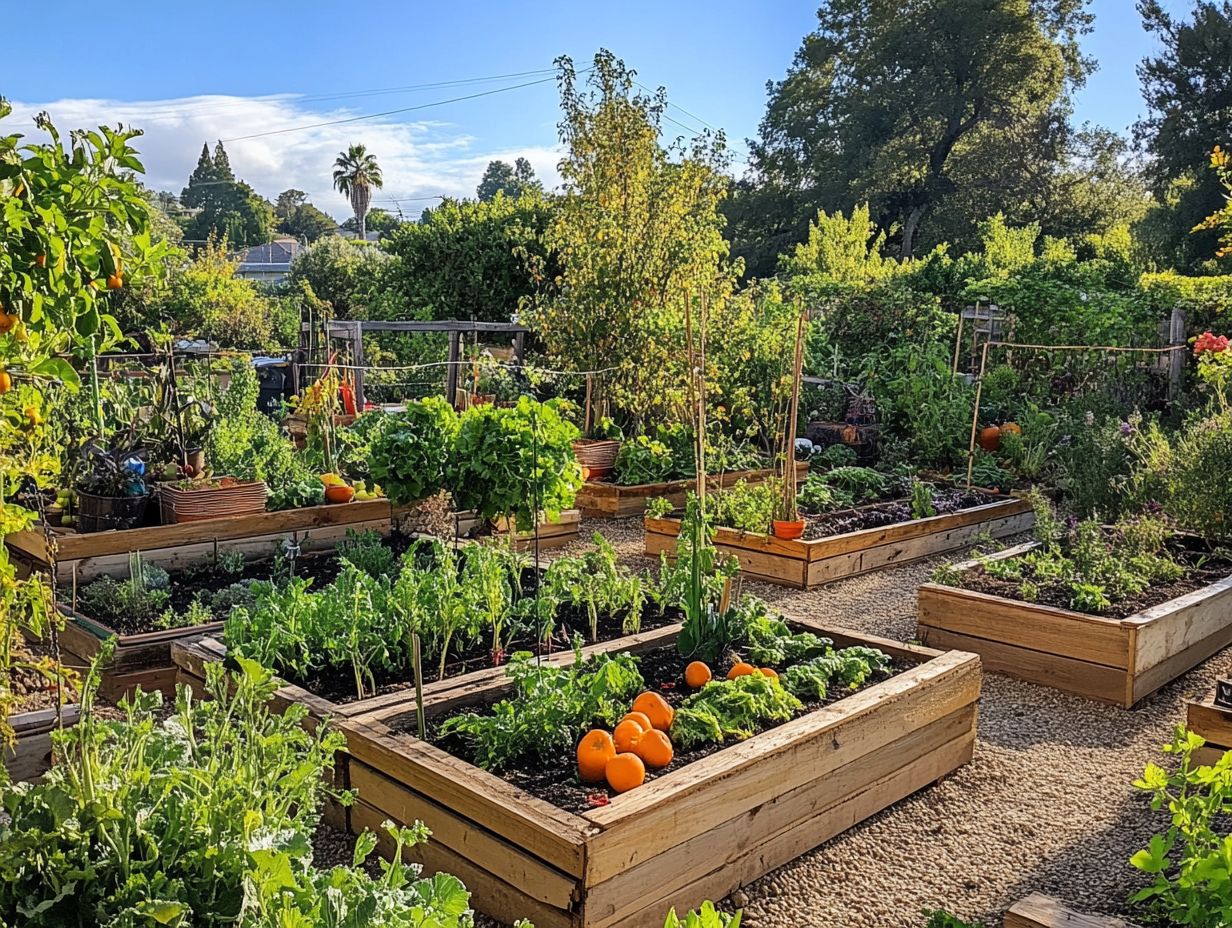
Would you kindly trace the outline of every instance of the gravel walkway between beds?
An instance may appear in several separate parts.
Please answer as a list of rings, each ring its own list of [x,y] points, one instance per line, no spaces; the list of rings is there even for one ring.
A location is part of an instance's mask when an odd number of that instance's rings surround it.
[[[942,908],[964,918],[999,926],[1005,909],[1034,890],[1050,894],[1079,909],[1106,914],[1127,914],[1126,899],[1141,881],[1127,859],[1166,824],[1166,814],[1154,813],[1131,785],[1148,761],[1165,762],[1159,748],[1184,718],[1184,698],[1207,693],[1220,673],[1232,669],[1232,648],[1152,695],[1137,710],[1125,711],[990,673],[984,677],[975,761],[942,783],[914,795],[735,894],[750,928],[784,925],[831,925],[846,928],[919,928],[925,909]],[[786,611],[906,642],[916,638],[916,589],[947,556],[865,575],[806,592],[752,582],[743,586]],[[632,569],[653,564],[642,556],[642,520],[584,520],[581,541],[565,549],[574,554],[585,549],[594,530],[602,531]]]

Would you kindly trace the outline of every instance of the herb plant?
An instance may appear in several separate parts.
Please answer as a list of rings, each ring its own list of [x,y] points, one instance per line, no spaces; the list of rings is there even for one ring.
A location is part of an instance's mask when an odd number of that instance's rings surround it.
[[[739,570],[736,559],[723,557],[712,544],[713,533],[695,496],[689,496],[677,543],[677,557],[674,564],[669,565],[663,556],[660,573],[665,603],[679,605],[684,614],[683,626],[677,644],[679,652],[683,657],[712,662],[728,649],[737,635],[727,608],[726,599],[731,577]]]
[[[445,487],[459,428],[458,416],[446,400],[439,397],[428,397],[423,400],[407,403],[404,412],[385,417],[370,444],[369,473],[384,488],[393,504],[403,505],[433,495]]]

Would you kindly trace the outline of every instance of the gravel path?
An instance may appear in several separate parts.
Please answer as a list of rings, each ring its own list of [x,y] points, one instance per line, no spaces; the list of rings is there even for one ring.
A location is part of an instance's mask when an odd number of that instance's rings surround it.
[[[1184,716],[1183,698],[1208,692],[1217,676],[1232,669],[1232,648],[1159,691],[1131,712],[993,674],[984,676],[976,759],[949,779],[911,797],[747,887],[731,900],[743,906],[747,926],[832,925],[848,928],[919,928],[925,909],[943,908],[963,918],[997,926],[1008,907],[1034,890],[1048,893],[1081,910],[1126,915],[1126,899],[1141,881],[1126,861],[1164,822],[1130,785],[1148,761],[1164,762],[1159,749]],[[905,642],[916,638],[915,590],[946,557],[868,574],[807,592],[747,581],[743,587],[785,610]],[[566,550],[583,551],[593,531],[602,531],[631,568],[643,568],[641,519],[583,522],[582,541]]]

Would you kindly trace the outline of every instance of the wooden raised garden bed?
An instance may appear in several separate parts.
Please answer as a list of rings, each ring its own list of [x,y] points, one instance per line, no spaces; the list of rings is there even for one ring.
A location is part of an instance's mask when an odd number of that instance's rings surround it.
[[[891,678],[656,777],[641,786],[581,815],[562,809],[407,733],[414,726],[414,702],[407,700],[345,719],[341,726],[349,742],[349,781],[360,797],[350,813],[353,829],[376,828],[386,818],[405,823],[421,819],[432,831],[432,840],[409,853],[430,871],[449,871],[465,881],[477,909],[506,924],[525,916],[539,928],[604,928],[616,925],[660,925],[669,906],[682,911],[706,899],[720,898],[957,769],[972,758],[981,673],[976,655],[930,651],[792,619],[832,638],[838,646],[869,645],[891,654],[901,671]],[[506,680],[436,694],[425,702],[430,718],[507,693]],[[645,642],[634,649],[613,641],[609,650],[647,650]]]
[[[208,519],[193,522],[82,534],[58,528],[52,531],[59,576],[66,581],[75,573],[79,582],[103,575],[126,576],[131,552],[140,550],[144,561],[169,569],[189,565],[213,554],[217,543],[228,542],[225,548],[250,554],[267,551],[274,540],[293,537],[305,549],[333,547],[349,530],[376,529],[387,535],[395,521],[411,511],[411,507],[393,507],[387,499],[380,499]],[[5,536],[5,544],[27,569],[47,569],[52,559],[42,526]]]
[[[1216,705],[1213,692],[1200,700],[1187,700],[1186,705],[1186,727],[1206,740],[1207,744],[1194,754],[1196,762],[1207,765],[1213,765],[1227,752],[1232,749],[1232,710]]]
[[[39,709],[16,714],[8,720],[16,735],[16,745],[13,751],[0,744],[0,756],[10,778],[16,782],[37,779],[51,767],[51,735],[61,722],[67,727],[75,724],[79,720],[80,709],[77,704],[62,706],[59,714],[55,708]]]
[[[1135,928],[1132,924],[1119,918],[1084,914],[1070,909],[1054,898],[1038,893],[1034,893],[1012,906],[1004,918],[1003,928]]]
[[[585,482],[577,493],[576,504],[586,518],[622,518],[642,515],[650,498],[667,498],[678,508],[684,506],[688,493],[696,489],[696,479],[690,478],[662,483],[623,486],[615,483],[592,481]],[[708,488],[717,489],[730,486],[742,481],[749,485],[758,485],[775,477],[776,473],[772,467],[754,470],[734,471],[710,475],[707,484]],[[807,462],[796,462],[796,478],[799,483],[806,478],[809,466]]]
[[[582,514],[578,509],[563,510],[556,519],[541,515],[538,529],[540,550],[548,550],[566,546],[579,538]],[[491,539],[505,540],[513,533],[515,548],[520,551],[533,551],[535,543],[535,532],[516,532],[510,519],[500,519],[494,524]]]
[[[884,567],[900,564],[969,546],[979,536],[1005,537],[1030,529],[1035,519],[1030,503],[1018,498],[1002,497],[993,502],[952,513],[814,539],[780,539],[768,534],[744,532],[720,526],[715,529],[715,546],[725,554],[738,558],[743,576],[778,584],[806,589]],[[680,518],[645,518],[645,554],[656,557],[662,552],[673,558],[681,523]]]
[[[1074,694],[1128,708],[1232,642],[1232,576],[1122,619],[1108,618],[931,583],[919,587],[919,635],[930,647],[962,649],[980,654],[987,669]],[[1035,547],[1026,543],[992,555],[993,561],[1018,556]],[[956,565],[961,572],[978,567],[978,560]]]

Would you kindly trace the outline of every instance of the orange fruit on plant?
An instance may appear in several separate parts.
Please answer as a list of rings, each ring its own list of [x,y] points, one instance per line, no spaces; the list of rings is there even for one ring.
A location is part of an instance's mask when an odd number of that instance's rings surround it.
[[[673,747],[669,737],[662,731],[655,730],[645,734],[638,742],[635,747],[635,752],[642,760],[647,768],[658,769],[669,765],[674,757]]]
[[[645,713],[637,711],[630,711],[619,721],[623,722],[629,720],[635,721],[640,725],[644,732],[655,730],[650,718]]]
[[[984,428],[979,432],[977,442],[983,450],[991,453],[999,450],[1001,442],[1001,430],[998,426],[992,425]]]
[[[626,719],[618,724],[613,731],[613,741],[618,752],[629,752],[633,750],[636,744],[646,731],[638,721],[631,719]]]
[[[641,758],[632,752],[619,753],[607,763],[605,770],[606,779],[610,787],[618,793],[622,793],[641,785],[645,779],[645,765]]]
[[[116,290],[123,287],[123,277],[118,273],[107,276],[106,282],[108,290]]]
[[[703,686],[712,679],[712,673],[708,665],[701,661],[693,661],[685,668],[685,680],[688,686],[695,689],[699,688]]]
[[[0,395],[7,393],[12,389],[12,376],[6,371],[0,369]]]
[[[650,720],[654,728],[665,731],[670,728],[674,715],[674,710],[659,694],[648,691],[638,695],[633,704],[633,711],[644,713]]]
[[[43,269],[46,265],[46,254],[37,254],[35,260],[36,266]]]
[[[585,782],[597,783],[603,781],[606,767],[609,761],[616,756],[616,749],[611,735],[605,731],[597,729],[588,732],[579,742],[576,753],[580,778]]]
[[[772,668],[764,667],[759,669],[759,671],[762,675],[775,680],[779,680],[779,674]]]
[[[1002,424],[1000,428],[1003,434],[1007,434],[1022,435],[1022,428],[1015,422],[1010,421]]]
[[[5,334],[13,330],[19,321],[19,317],[15,314],[8,313],[0,309],[0,334]]]
[[[739,677],[757,673],[758,669],[753,665],[743,661],[735,663],[726,676],[728,680],[733,680]]]

